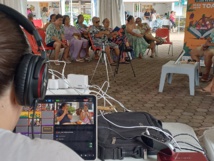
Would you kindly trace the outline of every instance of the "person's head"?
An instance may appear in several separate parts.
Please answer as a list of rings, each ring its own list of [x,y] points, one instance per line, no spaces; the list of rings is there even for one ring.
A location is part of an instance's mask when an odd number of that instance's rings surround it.
[[[108,18],[105,18],[102,22],[105,28],[109,28],[110,24],[110,22]]]
[[[34,15],[31,13],[29,13],[27,17],[28,17],[28,20],[33,21],[33,19]]]
[[[14,128],[19,118],[22,108],[23,107],[18,104],[15,94],[14,83],[14,79],[16,72],[17,67],[19,64],[24,54],[30,52],[29,46],[24,34],[21,29],[18,23],[11,18],[11,17],[7,15],[2,12],[0,12],[0,47],[0,103],[0,128],[11,130]]]
[[[82,24],[84,20],[84,19],[83,15],[79,14],[81,15],[78,15],[76,24]]]
[[[63,24],[66,25],[70,25],[70,17],[68,15],[64,15],[66,16],[63,16]]]
[[[97,27],[99,26],[100,22],[100,21],[99,17],[93,17],[92,20],[93,25]]]
[[[136,18],[136,19],[135,23],[139,25],[139,23],[140,25],[142,21],[140,17]]]
[[[68,110],[68,106],[67,103],[62,103],[59,108],[59,109],[64,110]]]
[[[43,7],[42,12],[48,12],[48,9],[45,7]]]
[[[84,109],[83,109],[86,113],[88,111],[88,107],[86,103],[84,106]]]
[[[134,23],[134,17],[131,15],[127,18],[127,22],[130,23]]]
[[[56,18],[56,14],[51,14],[50,17],[50,22],[55,22]]]
[[[57,14],[56,17],[56,19],[54,23],[58,26],[61,26],[63,21],[63,16],[61,14]]]
[[[169,12],[172,14],[174,14],[174,11]]]
[[[82,108],[78,108],[77,110],[76,108],[76,115],[80,116],[79,115],[81,114],[82,110]]]

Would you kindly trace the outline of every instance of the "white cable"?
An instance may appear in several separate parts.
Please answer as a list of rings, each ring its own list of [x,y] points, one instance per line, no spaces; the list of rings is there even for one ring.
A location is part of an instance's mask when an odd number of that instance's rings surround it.
[[[48,60],[47,63],[51,62],[55,62],[64,63],[64,64],[61,75],[62,75],[62,78],[65,78],[64,71],[65,71],[66,63],[65,61],[53,60]]]
[[[118,125],[109,120],[103,115],[102,111],[100,111],[101,115],[106,121],[119,128],[131,129],[134,128],[132,129],[137,128],[149,128],[155,130],[156,130],[163,133],[163,135],[164,133],[166,137],[171,138],[174,142],[174,144],[175,142],[177,146],[181,151],[181,149],[177,142],[173,137],[173,136],[168,133],[157,127],[151,126],[124,126]]]
[[[99,93],[96,91],[90,90],[90,92],[93,92],[100,95],[102,99],[103,98],[105,101],[106,99],[106,103],[107,101],[110,106],[113,106],[111,102],[104,97]]]

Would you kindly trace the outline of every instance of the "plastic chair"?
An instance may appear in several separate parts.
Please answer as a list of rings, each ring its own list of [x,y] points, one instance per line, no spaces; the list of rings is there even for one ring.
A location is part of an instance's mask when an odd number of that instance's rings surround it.
[[[170,85],[172,82],[172,78],[174,73],[177,74],[187,74],[189,77],[189,83],[190,95],[194,96],[195,92],[195,85],[198,86],[199,86],[199,70],[198,72],[199,63],[191,64],[175,64],[174,65],[175,61],[169,61],[169,62],[163,65],[162,68],[160,81],[159,88],[159,92],[163,92],[164,85],[165,83],[165,79],[168,75],[167,80]]]
[[[45,50],[48,51],[50,50],[49,58],[51,56],[52,52],[55,48],[53,47],[48,47],[45,42],[45,40],[46,34],[44,30],[42,29],[37,28],[37,30],[40,35],[42,39],[42,43],[44,47]]]
[[[29,33],[23,28],[22,27],[23,32],[24,32],[26,37],[28,41],[30,46],[33,53],[33,54],[37,55],[41,55],[40,51],[39,53],[39,48],[34,37],[34,36]]]
[[[43,27],[43,23],[41,19],[34,19],[33,22],[36,27],[41,28]]]
[[[168,55],[170,51],[170,47],[171,48],[172,54],[173,57],[173,42],[170,41],[170,37],[169,33],[170,35],[170,30],[166,28],[160,28],[156,30],[156,37],[160,37],[165,39],[167,41],[165,42],[161,45],[168,44],[169,44]],[[158,44],[157,46],[157,53],[158,51]]]

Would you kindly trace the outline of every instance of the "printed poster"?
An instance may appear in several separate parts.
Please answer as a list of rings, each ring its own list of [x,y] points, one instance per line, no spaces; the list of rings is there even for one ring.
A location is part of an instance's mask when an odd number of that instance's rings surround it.
[[[184,42],[184,48],[186,55],[185,53],[186,56],[189,55],[190,50],[205,43],[207,37],[209,37],[210,33],[213,32],[214,32],[214,0],[188,0],[187,9],[186,20],[186,24]]]

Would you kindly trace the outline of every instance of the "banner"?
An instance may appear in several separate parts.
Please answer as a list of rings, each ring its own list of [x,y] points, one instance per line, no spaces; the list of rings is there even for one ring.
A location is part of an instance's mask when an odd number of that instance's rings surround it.
[[[186,20],[186,24],[184,41],[184,45],[183,49],[185,50],[185,56],[189,55],[190,50],[205,43],[207,37],[209,37],[210,33],[214,31],[214,0],[188,0],[187,9]]]

